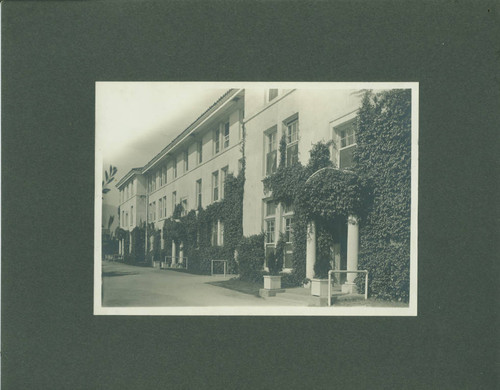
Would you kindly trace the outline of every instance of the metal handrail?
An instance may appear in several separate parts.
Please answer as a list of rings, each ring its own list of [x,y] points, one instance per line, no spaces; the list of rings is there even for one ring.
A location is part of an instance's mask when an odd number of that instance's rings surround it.
[[[331,279],[332,281],[331,275],[334,273],[365,273],[365,300],[368,299],[368,271],[366,270],[329,270],[328,273],[328,306],[331,306]]]
[[[187,271],[188,267],[188,258],[187,256],[183,256],[182,258],[179,256],[165,256],[165,264],[168,264],[167,259],[180,259],[185,260],[185,268]],[[176,263],[179,264],[183,264],[181,263]],[[171,260],[170,263],[171,265]],[[168,266],[167,268],[169,268]]]
[[[211,260],[211,276],[213,276],[214,275],[213,270],[214,266],[214,262],[218,261],[219,262],[223,262],[224,264],[224,277],[226,277],[227,269],[227,260],[219,260],[215,259],[217,260]]]

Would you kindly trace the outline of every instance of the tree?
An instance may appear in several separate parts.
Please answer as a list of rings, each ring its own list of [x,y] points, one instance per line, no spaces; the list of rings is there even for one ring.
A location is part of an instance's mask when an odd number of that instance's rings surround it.
[[[102,181],[102,194],[104,195],[110,191],[110,188],[107,188],[108,185],[112,183],[115,179],[115,176],[117,172],[117,168],[111,165],[110,164],[109,171],[104,171],[105,176],[105,180]]]

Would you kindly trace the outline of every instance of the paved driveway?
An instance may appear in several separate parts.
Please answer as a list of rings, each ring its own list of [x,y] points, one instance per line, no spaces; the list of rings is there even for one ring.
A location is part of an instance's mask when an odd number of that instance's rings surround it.
[[[211,281],[227,280],[231,277],[215,276],[202,276],[174,271],[132,266],[119,263],[103,262],[103,306],[110,307],[128,307],[211,306],[274,306],[276,302],[205,283]],[[297,305],[297,303],[280,302],[280,305]]]

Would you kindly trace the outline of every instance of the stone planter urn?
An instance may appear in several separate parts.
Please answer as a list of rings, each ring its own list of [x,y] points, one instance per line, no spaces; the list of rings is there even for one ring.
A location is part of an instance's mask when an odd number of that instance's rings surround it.
[[[281,276],[277,275],[264,275],[264,289],[271,290],[277,290],[281,289]]]
[[[311,295],[314,296],[323,297],[327,297],[328,295],[328,279],[321,279],[313,278],[311,281]]]

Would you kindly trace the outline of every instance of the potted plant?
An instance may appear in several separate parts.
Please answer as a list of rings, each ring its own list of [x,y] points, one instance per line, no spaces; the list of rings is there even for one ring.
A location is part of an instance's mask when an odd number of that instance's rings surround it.
[[[269,275],[264,275],[264,289],[273,290],[281,288],[281,277],[279,274],[280,269],[278,269],[277,262],[276,253],[273,251],[269,251],[266,256],[266,260],[269,271]]]
[[[318,256],[314,265],[314,269],[315,277],[311,281],[311,295],[321,297],[327,297],[328,293],[328,272],[330,268],[329,255],[330,244],[329,237],[324,234],[320,234],[318,238]]]
[[[280,273],[283,267],[284,249],[285,241],[281,234],[278,242],[274,251],[269,251],[266,256],[267,267],[269,271],[269,275],[264,275],[264,288],[270,290],[281,289],[281,278]]]

